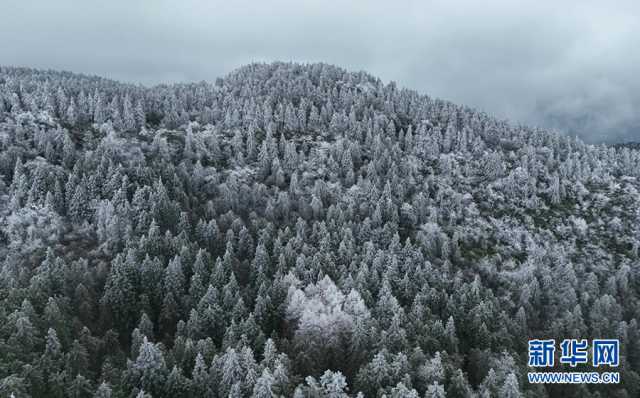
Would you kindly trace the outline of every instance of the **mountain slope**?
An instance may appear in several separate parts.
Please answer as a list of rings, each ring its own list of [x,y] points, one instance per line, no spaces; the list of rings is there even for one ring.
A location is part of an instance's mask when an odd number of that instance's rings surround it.
[[[422,396],[518,393],[541,394],[544,387],[526,383],[528,338],[620,338],[622,347],[621,385],[569,390],[547,385],[549,396],[638,394],[640,359],[639,185],[640,151],[591,145],[544,131],[511,124],[469,109],[387,84],[365,73],[352,73],[326,64],[250,64],[215,82],[139,87],[82,75],[17,68],[0,68],[0,261],[0,392],[44,396],[60,393],[134,395],[142,390],[155,396],[287,396],[325,396],[331,389],[374,396]]]

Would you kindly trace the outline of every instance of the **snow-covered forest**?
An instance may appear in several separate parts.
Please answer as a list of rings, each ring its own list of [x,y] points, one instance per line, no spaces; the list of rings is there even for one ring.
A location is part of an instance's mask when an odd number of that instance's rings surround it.
[[[292,397],[640,397],[640,151],[628,148],[586,145],[577,139],[500,120],[483,113],[388,84],[365,73],[352,73],[327,64],[250,64],[213,83],[159,85],[150,88],[64,72],[0,67],[0,397]],[[528,338],[620,338],[620,385],[564,386],[529,384],[526,379]]]

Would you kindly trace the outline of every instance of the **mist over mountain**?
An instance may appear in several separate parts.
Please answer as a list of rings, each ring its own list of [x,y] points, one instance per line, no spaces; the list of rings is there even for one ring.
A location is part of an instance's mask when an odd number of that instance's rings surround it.
[[[165,84],[147,87],[75,73],[0,66],[0,397],[333,397],[634,397],[640,394],[640,150],[631,146],[590,145],[568,135],[498,119],[483,112],[383,82],[372,75],[321,64],[250,63],[211,83]],[[620,383],[571,386],[528,383],[527,342],[536,339],[620,339],[620,365]],[[574,368],[557,363],[554,370],[594,370],[585,364]]]
[[[640,103],[621,101],[622,104],[612,102],[595,104],[591,104],[580,101],[576,101],[570,104],[564,104],[560,102],[544,105],[540,104],[536,107],[530,120],[535,123],[568,135],[580,138],[586,142],[592,144],[604,143],[609,145],[640,141],[640,122],[637,118],[636,108],[640,107]]]
[[[91,3],[74,0],[40,1],[6,1],[0,16],[0,37],[4,37],[0,59],[2,64],[84,72],[142,85],[212,81],[248,63],[273,61],[326,62],[354,70],[364,70],[386,81],[459,104],[467,105],[512,122],[559,131],[592,144],[610,144],[640,139],[640,82],[637,71],[640,59],[636,37],[640,37],[640,1],[617,0],[614,6],[606,2],[591,0],[564,0],[560,8],[556,1],[426,1],[404,0],[398,4],[377,0],[332,1],[328,0],[272,0],[268,2],[206,0],[183,0],[179,2],[110,0],[98,7]]]

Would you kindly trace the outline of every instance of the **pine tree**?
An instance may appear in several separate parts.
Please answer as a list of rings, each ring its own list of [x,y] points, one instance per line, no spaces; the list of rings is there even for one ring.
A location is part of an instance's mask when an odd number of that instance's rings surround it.
[[[90,381],[85,376],[78,374],[71,383],[68,387],[66,391],[66,396],[73,398],[78,398],[89,397],[94,388]]]
[[[506,398],[518,398],[522,397],[519,389],[518,382],[516,377],[513,373],[509,373],[502,387],[499,392],[499,396]]]
[[[446,398],[447,396],[445,392],[444,387],[436,382],[434,384],[430,385],[427,389],[425,396],[425,398]]]
[[[70,125],[75,125],[78,120],[78,116],[77,107],[73,98],[71,98],[71,99],[67,108],[66,107],[65,118],[66,122]]]
[[[112,396],[112,390],[108,383],[104,382],[102,382],[99,386],[95,393],[94,392],[93,398],[111,398]]]
[[[130,267],[130,265],[121,255],[113,261],[105,286],[104,293],[101,300],[101,304],[112,314],[120,330],[128,330],[133,320],[137,305],[137,298],[135,292],[135,286],[133,278],[133,271]]]
[[[86,190],[84,183],[80,183],[75,187],[75,191],[69,202],[68,209],[68,213],[72,220],[77,223],[81,223],[89,218],[90,213],[89,204],[89,196]]]
[[[127,94],[124,99],[123,104],[123,114],[122,112],[123,126],[124,130],[134,130],[137,126],[135,111],[134,109],[129,95]]]
[[[198,353],[195,360],[195,365],[192,372],[192,392],[194,396],[200,396],[205,397],[211,395],[209,379],[210,379],[202,354]]]
[[[268,369],[264,369],[261,375],[257,380],[254,386],[252,394],[252,398],[271,398],[275,396],[272,390],[275,380]]]
[[[135,385],[145,391],[159,395],[163,391],[168,373],[165,361],[164,356],[158,346],[149,342],[145,336],[139,351],[139,355],[131,365],[131,376],[134,381]]]

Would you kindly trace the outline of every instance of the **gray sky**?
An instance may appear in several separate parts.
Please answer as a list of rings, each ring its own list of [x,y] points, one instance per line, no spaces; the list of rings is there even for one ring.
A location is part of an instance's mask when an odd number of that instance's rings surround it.
[[[411,1],[341,0],[307,1],[183,0],[179,1],[149,0],[69,1],[0,0],[0,64],[69,70],[147,84],[215,79],[248,62],[273,60],[332,63],[352,70],[364,70],[383,79],[424,93],[474,107],[520,122],[568,130],[590,142],[640,140],[640,77],[637,72],[640,65],[640,2],[623,0],[612,2],[586,0],[540,1]]]

